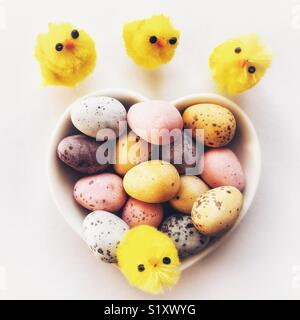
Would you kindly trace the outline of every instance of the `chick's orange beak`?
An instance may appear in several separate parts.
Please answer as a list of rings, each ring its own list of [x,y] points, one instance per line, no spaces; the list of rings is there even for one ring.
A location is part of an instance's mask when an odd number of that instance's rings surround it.
[[[165,39],[160,38],[157,42],[157,46],[160,48],[164,48],[165,47],[167,43]]]
[[[248,62],[248,60],[247,59],[243,59],[239,61],[240,67],[243,68],[246,66],[247,66]]]
[[[66,49],[67,50],[71,51],[75,49],[76,47],[76,46],[75,42],[71,40],[67,40],[64,45],[64,46]]]
[[[152,257],[149,261],[150,263],[153,267],[157,267],[159,263],[159,261],[156,257]]]

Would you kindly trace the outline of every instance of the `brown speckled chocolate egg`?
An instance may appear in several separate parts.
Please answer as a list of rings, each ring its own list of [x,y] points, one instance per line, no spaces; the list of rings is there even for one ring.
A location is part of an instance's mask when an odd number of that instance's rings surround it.
[[[96,157],[97,151],[101,144],[94,139],[83,135],[76,135],[67,137],[60,142],[58,146],[57,151],[58,156],[63,162],[77,171],[84,174],[93,174],[104,171],[108,166],[108,164],[99,164]]]
[[[161,204],[155,204],[147,203],[131,198],[127,202],[123,210],[122,219],[128,224],[130,228],[135,227],[141,225],[147,225],[155,227],[158,227],[162,221],[163,217],[163,208]]]
[[[204,140],[204,144],[209,147],[221,147],[227,145],[233,138],[235,134],[236,130],[236,121],[233,114],[228,109],[218,105],[212,104],[197,104],[186,109],[183,115],[184,125],[186,129],[192,129],[193,133],[193,137],[199,140],[199,141]],[[201,129],[205,131],[203,132],[199,131],[199,135],[197,135],[197,129]]]
[[[164,221],[161,227],[161,231],[167,235],[173,240],[176,247],[178,249],[179,255],[182,258],[199,253],[202,250],[208,245],[210,238],[198,232],[198,230],[193,226],[192,220],[190,216],[185,216],[177,214],[177,215],[173,215]]]
[[[225,186],[223,187],[215,188],[200,196],[194,204],[191,215],[193,223],[199,232],[209,236],[215,236],[231,228],[238,218],[243,204],[243,195],[237,188],[229,186]]]

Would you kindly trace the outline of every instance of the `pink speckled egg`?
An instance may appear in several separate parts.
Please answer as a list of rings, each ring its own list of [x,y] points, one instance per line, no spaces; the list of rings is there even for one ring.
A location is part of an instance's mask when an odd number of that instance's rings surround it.
[[[133,105],[129,110],[127,118],[130,128],[139,136],[143,139],[150,143],[158,145],[166,144],[170,144],[169,136],[171,131],[174,129],[182,130],[183,126],[183,121],[182,117],[180,113],[175,106],[167,102],[161,101],[147,101]]]
[[[149,225],[154,227],[158,227],[162,221],[163,217],[163,208],[161,204],[153,204],[147,203],[131,198],[127,202],[123,210],[122,219],[128,224],[130,228],[141,225]]]
[[[241,191],[245,188],[245,179],[243,170],[239,161],[235,154],[231,150],[227,148],[220,148],[218,149],[212,149],[206,152],[205,153],[203,159],[204,162],[203,171],[201,175],[202,179],[212,188],[215,188],[223,186],[231,186],[235,187]]]
[[[96,210],[103,210],[111,212],[116,212],[121,209],[127,200],[127,196],[124,190],[122,180],[119,176],[109,173],[102,174],[86,177],[79,180],[75,185],[73,194],[75,199],[77,203],[87,209],[95,211]]]

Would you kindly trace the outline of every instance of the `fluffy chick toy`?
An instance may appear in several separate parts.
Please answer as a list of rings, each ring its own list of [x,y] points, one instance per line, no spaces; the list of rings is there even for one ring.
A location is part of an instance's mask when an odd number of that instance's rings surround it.
[[[48,33],[38,35],[35,51],[36,58],[39,62],[44,82],[45,85],[68,86],[74,86],[88,76],[93,70],[96,64],[96,51],[94,42],[90,36],[83,30],[78,30],[68,23],[54,24],[50,23]]]
[[[128,280],[130,284],[146,292],[154,294],[162,293],[164,289],[173,287],[177,282],[180,276],[179,266],[180,266],[177,249],[171,239],[164,234],[149,226],[143,225],[134,228],[127,232],[117,249],[117,256],[118,264],[122,272]]]
[[[264,75],[271,63],[272,57],[270,50],[260,42],[258,35],[253,34],[244,36],[243,36],[227,41],[215,48],[210,57],[209,65],[212,72],[212,77],[216,82],[218,87],[221,91],[230,95],[235,95],[244,92],[257,84]]]
[[[151,69],[159,67],[160,65],[168,63],[173,57],[179,41],[180,33],[172,24],[169,17],[162,15],[158,15],[147,19],[134,21],[126,24],[123,30],[123,36],[127,52],[130,58],[138,65],[144,68]]]

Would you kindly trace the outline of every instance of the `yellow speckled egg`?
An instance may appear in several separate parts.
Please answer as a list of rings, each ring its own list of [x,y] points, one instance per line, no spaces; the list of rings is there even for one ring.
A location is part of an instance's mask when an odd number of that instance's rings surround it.
[[[221,147],[227,145],[233,138],[235,134],[236,130],[236,121],[233,114],[228,109],[218,105],[212,104],[197,104],[186,109],[183,115],[184,124],[186,129],[192,129],[194,138],[203,139],[206,146],[213,147]],[[204,129],[204,134],[196,135],[196,129]]]
[[[147,161],[150,157],[151,150],[151,146],[147,142],[143,140],[131,131],[128,135],[123,135],[119,140],[116,146],[116,164],[114,165],[114,169],[119,175],[123,176],[131,169],[142,162]]]
[[[210,236],[214,236],[226,231],[232,227],[238,218],[243,204],[243,195],[237,188],[229,186],[225,186],[223,187],[215,188],[200,196],[196,201],[192,209],[192,220],[196,228],[203,234]]]
[[[179,212],[187,214],[191,214],[192,207],[199,196],[209,191],[209,187],[199,178],[195,176],[180,176],[181,184],[179,191],[176,196],[172,199],[170,201],[171,206]]]
[[[157,203],[166,202],[173,198],[177,194],[180,187],[180,177],[175,167],[167,162],[159,160],[152,160],[140,164],[128,171],[124,178],[123,183],[125,191],[132,197],[138,200],[150,203]]]

